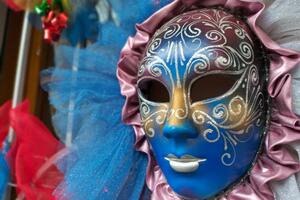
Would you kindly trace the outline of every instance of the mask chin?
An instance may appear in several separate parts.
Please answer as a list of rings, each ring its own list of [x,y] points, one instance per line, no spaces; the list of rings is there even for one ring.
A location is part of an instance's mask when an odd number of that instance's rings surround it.
[[[171,20],[158,29],[149,43],[139,69],[138,80],[138,93],[142,123],[155,157],[163,173],[172,189],[180,196],[187,198],[205,199],[219,195],[241,181],[247,174],[255,161],[265,134],[268,118],[268,96],[266,91],[268,62],[264,55],[264,51],[259,42],[247,25],[243,20],[223,10],[212,8],[208,8],[187,12]]]

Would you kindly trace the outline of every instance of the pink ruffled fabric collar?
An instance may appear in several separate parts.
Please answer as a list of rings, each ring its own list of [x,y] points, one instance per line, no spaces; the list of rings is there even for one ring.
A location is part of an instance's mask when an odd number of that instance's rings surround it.
[[[174,200],[179,199],[167,183],[163,175],[152,154],[140,122],[139,107],[136,86],[138,65],[147,44],[156,30],[163,24],[175,16],[192,9],[220,5],[233,10],[242,10],[248,19],[248,23],[267,49],[270,57],[270,69],[268,91],[272,99],[271,117],[269,129],[264,144],[263,151],[259,156],[257,161],[250,173],[249,177],[242,183],[233,188],[226,196],[221,197],[222,200],[270,200],[275,198],[268,184],[271,181],[284,179],[300,170],[300,166],[298,160],[292,156],[285,145],[300,140],[300,123],[299,118],[292,112],[291,87],[291,76],[289,72],[293,69],[300,60],[300,54],[296,52],[282,48],[268,37],[257,24],[257,21],[264,9],[264,5],[259,2],[240,0],[175,0],[154,14],[143,23],[136,26],[137,32],[134,37],[130,37],[122,51],[118,66],[117,73],[121,88],[121,93],[127,98],[123,110],[123,120],[125,123],[133,126],[136,134],[136,150],[144,152],[148,155],[149,161],[147,171],[147,185],[152,192],[152,200]]]

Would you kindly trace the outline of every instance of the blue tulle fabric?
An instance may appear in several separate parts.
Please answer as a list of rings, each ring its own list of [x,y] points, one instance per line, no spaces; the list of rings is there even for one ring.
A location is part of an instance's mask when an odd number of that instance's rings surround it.
[[[9,168],[8,166],[5,158],[6,152],[0,152],[0,199],[3,199],[5,196],[5,191],[6,191],[9,178]]]
[[[6,157],[8,151],[10,147],[8,140],[4,141],[2,149],[0,151],[0,198],[1,200],[5,199],[7,194],[6,194],[8,186],[8,184],[10,180],[10,171],[8,163]]]
[[[100,41],[104,44],[117,42],[117,45],[122,45],[128,36],[128,33],[132,33],[133,28],[132,24],[141,22],[153,13],[163,6],[172,1],[173,0],[130,0],[126,1],[116,0],[71,0],[71,4],[75,6],[69,20],[68,27],[64,32],[62,36],[72,45],[75,46],[83,41],[88,40],[93,42]],[[120,31],[119,34],[110,34],[116,31]],[[117,41],[111,38],[117,36]],[[102,9],[98,8],[102,5]]]
[[[55,192],[59,199],[91,200],[96,199],[130,199],[138,199],[143,189],[145,178],[145,171],[147,160],[146,156],[134,150],[134,144],[135,140],[132,128],[121,123],[121,112],[123,100],[119,93],[119,87],[115,76],[115,72],[111,70],[107,64],[111,62],[109,54],[99,60],[99,53],[100,49],[94,50],[84,50],[72,49],[68,47],[61,47],[57,49],[58,57],[66,56],[65,58],[61,58],[65,64],[71,66],[78,65],[78,70],[74,71],[65,67],[58,67],[44,71],[43,76],[49,80],[44,79],[44,88],[50,92],[50,101],[55,109],[53,117],[53,122],[60,138],[65,142],[66,134],[72,133],[73,141],[68,154],[59,161],[58,165],[60,169],[65,175],[65,181],[59,186]]]
[[[70,17],[69,23],[68,24],[68,28],[64,30],[64,32],[63,37],[67,39],[71,45],[75,46],[79,43],[84,42],[82,41],[88,40],[92,42],[96,41],[99,34],[99,17],[97,12],[95,8],[95,3],[85,3],[84,6],[80,7],[74,11]]]
[[[147,199],[149,195],[145,187],[145,182],[147,162],[147,158],[145,154],[135,151],[135,135],[133,129],[122,123],[121,114],[124,99],[121,95],[116,73],[116,67],[120,52],[128,37],[134,34],[134,28],[135,24],[143,21],[159,8],[172,0],[162,0],[158,3],[151,0],[109,0],[110,9],[116,14],[115,18],[104,23],[98,23],[99,32],[96,42],[86,48],[76,48],[69,46],[57,46],[55,50],[55,67],[42,71],[42,86],[49,94],[49,99],[53,109],[53,124],[60,140],[68,145],[68,138],[72,138],[72,143],[67,154],[58,161],[57,165],[64,174],[65,178],[55,191],[55,195],[60,199],[85,200],[128,200]]]

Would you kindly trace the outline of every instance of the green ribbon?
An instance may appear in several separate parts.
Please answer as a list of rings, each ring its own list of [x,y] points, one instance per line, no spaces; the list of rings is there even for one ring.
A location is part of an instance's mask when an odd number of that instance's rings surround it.
[[[47,15],[50,10],[50,6],[47,1],[48,0],[42,0],[41,4],[40,5],[36,5],[34,9],[37,14],[41,16],[43,16]]]
[[[60,12],[63,12],[64,11],[63,4],[61,0],[52,0],[51,3],[51,7],[49,4],[47,0],[42,0],[42,2],[38,5],[36,5],[34,9],[37,14],[41,16],[46,16],[49,12],[50,10],[54,10],[59,9]]]

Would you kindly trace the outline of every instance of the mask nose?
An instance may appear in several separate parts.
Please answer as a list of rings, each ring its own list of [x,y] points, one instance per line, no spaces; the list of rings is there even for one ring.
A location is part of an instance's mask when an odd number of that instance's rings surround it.
[[[163,128],[163,134],[166,138],[171,139],[177,139],[175,140],[182,139],[188,139],[197,138],[198,136],[198,132],[197,130],[192,123],[188,120],[184,121],[186,122],[176,125],[167,123]]]
[[[170,114],[169,118],[163,128],[163,134],[166,138],[171,139],[171,138],[176,139],[183,139],[196,138],[198,135],[197,129],[194,126],[189,119],[188,115],[189,109],[187,105],[184,93],[182,88],[176,88],[173,93],[172,100],[170,106]]]

